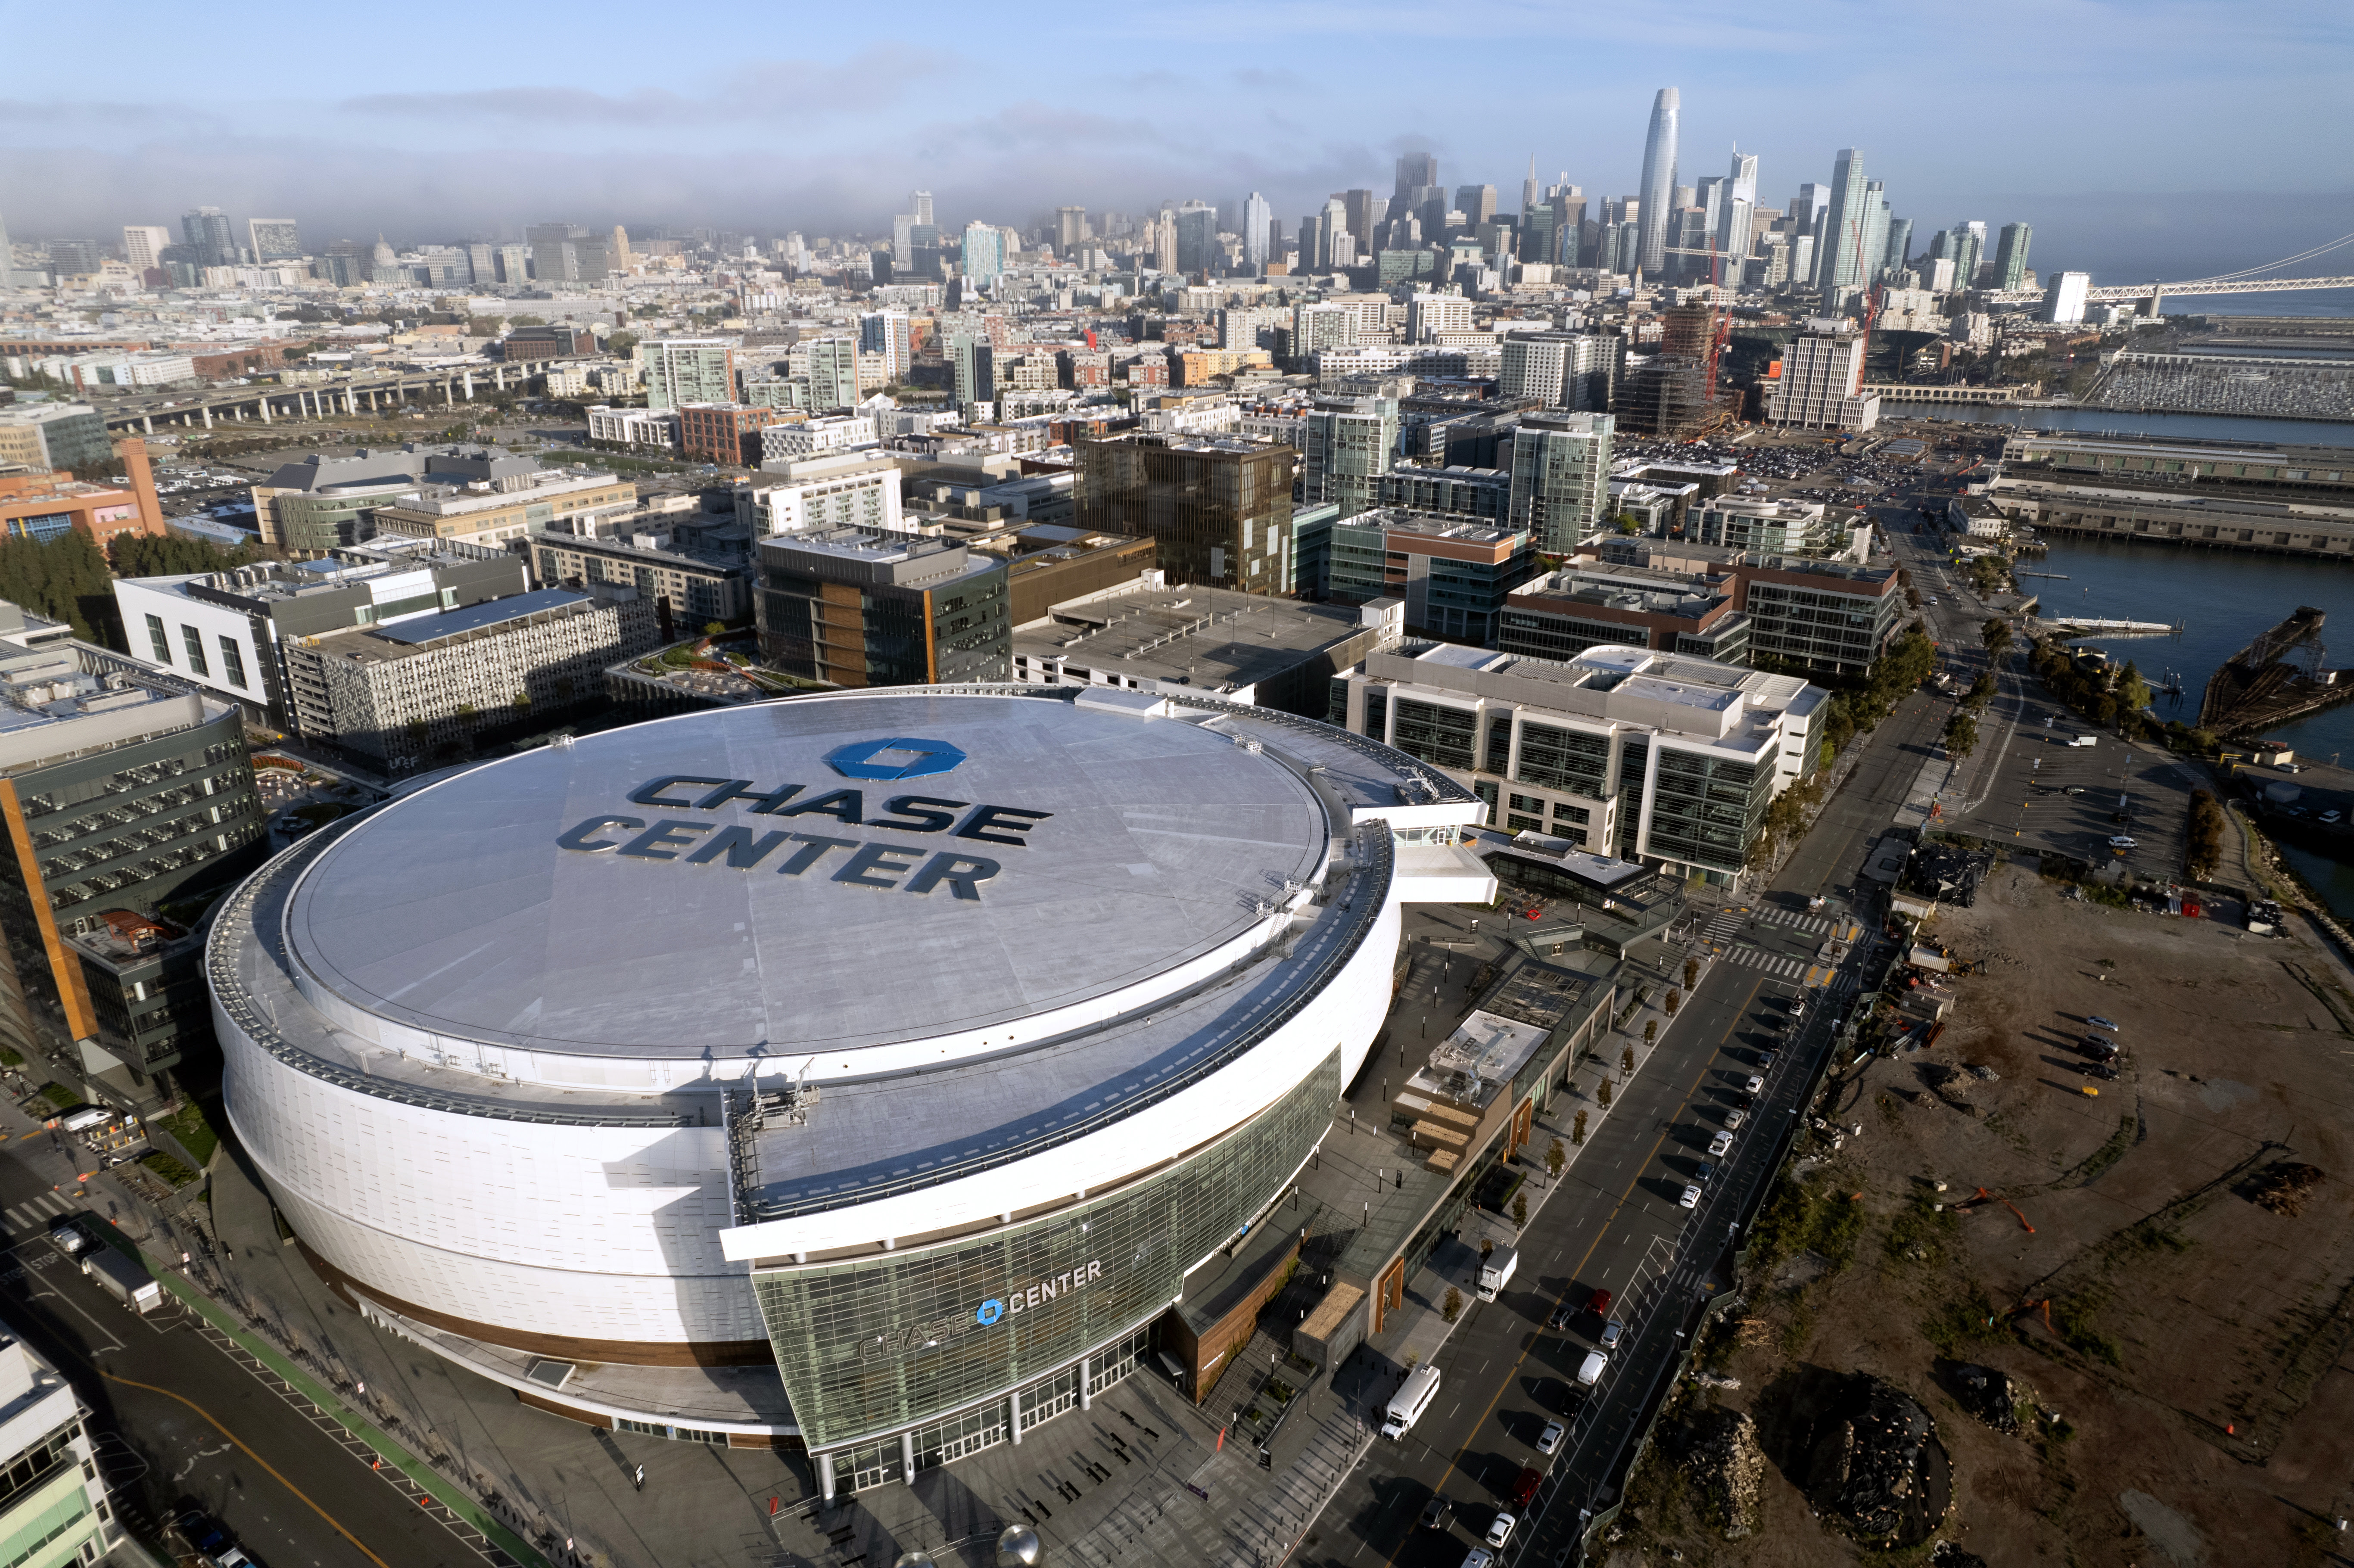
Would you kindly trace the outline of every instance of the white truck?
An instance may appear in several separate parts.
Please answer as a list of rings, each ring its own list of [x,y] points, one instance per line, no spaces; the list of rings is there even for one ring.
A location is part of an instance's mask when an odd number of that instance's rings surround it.
[[[144,1316],[163,1304],[163,1288],[142,1266],[109,1245],[99,1245],[92,1247],[82,1256],[80,1265],[83,1274],[126,1307]]]
[[[1498,1249],[1482,1261],[1477,1294],[1482,1301],[1494,1301],[1501,1289],[1512,1277],[1517,1266],[1517,1248],[1506,1246]]]
[[[1387,1406],[1385,1420],[1381,1436],[1395,1441],[1410,1430],[1433,1400],[1440,1383],[1440,1374],[1437,1366],[1426,1363],[1412,1372]]]

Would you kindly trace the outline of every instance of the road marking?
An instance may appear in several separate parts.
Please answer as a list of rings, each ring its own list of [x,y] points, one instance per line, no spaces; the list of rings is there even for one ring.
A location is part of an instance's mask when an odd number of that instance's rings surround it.
[[[1630,1181],[1606,1220],[1602,1231],[1571,1271],[1573,1279],[1582,1271],[1618,1215],[1622,1212],[1640,1178],[1639,1171],[1638,1177]],[[1508,1377],[1482,1413],[1478,1424],[1483,1430],[1488,1420],[1514,1380]],[[1704,1061],[1682,1097],[1682,1104],[1687,1106],[1711,1069],[1708,1061]],[[1458,1471],[1463,1450],[1458,1448],[1456,1458],[1451,1460],[1439,1480],[1431,1487],[1434,1493],[1442,1491],[1447,1481]],[[1755,984],[1735,1012],[1736,1022],[1755,1001],[1764,983],[1762,980]],[[1662,1133],[1642,1162],[1647,1168],[1650,1159],[1656,1157],[1668,1134]],[[1515,1371],[1525,1362],[1531,1351],[1525,1348],[1513,1364]],[[1384,1560],[1384,1568],[1394,1563],[1402,1545]],[[1720,1047],[1730,1040],[1734,1025],[1729,1025],[1720,1042]],[[1632,1239],[1632,1232],[1628,1232],[1622,1238],[1622,1243]],[[1532,1349],[1536,1336],[1531,1336]],[[1454,1412],[1450,1411],[1448,1419],[1452,1419]]]
[[[390,1568],[389,1564],[358,1540],[353,1533],[202,1407],[172,1391],[122,1377],[102,1369],[96,1369],[105,1380],[161,1395],[184,1405],[200,1416],[309,1507],[379,1568]]]

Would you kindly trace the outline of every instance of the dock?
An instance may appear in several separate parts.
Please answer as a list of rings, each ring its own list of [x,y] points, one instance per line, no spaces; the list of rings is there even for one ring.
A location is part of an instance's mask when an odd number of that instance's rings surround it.
[[[2040,620],[2040,629],[2044,634],[2070,638],[2091,636],[2178,635],[2184,630],[2181,623],[2155,622],[2077,617],[2056,617]]]
[[[2259,735],[2300,717],[2354,699],[2354,671],[2328,669],[2320,636],[2327,612],[2307,605],[2263,634],[2216,671],[2207,684],[2200,716],[2200,726],[2229,735]]]

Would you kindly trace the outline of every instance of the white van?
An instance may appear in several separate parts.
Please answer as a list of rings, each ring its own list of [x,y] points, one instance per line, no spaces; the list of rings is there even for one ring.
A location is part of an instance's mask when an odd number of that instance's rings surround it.
[[[2066,743],[2071,748],[2083,747],[2088,748],[2095,747],[2097,743],[2097,736],[2077,736]]]
[[[1381,1436],[1393,1440],[1400,1438],[1413,1426],[1433,1400],[1440,1383],[1440,1372],[1435,1365],[1426,1364],[1414,1370],[1388,1405]]]
[[[1577,1383],[1582,1387],[1591,1388],[1597,1383],[1606,1367],[1607,1358],[1606,1352],[1596,1351],[1589,1353],[1585,1359],[1577,1374]]]

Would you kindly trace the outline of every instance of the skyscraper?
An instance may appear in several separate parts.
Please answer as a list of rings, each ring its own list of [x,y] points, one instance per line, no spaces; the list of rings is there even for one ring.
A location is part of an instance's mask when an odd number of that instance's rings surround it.
[[[1861,152],[1850,147],[1838,153],[1829,199],[1815,247],[1814,282],[1826,292],[1863,282],[1864,254],[1861,245],[1870,221]]]
[[[1892,274],[1903,269],[1909,258],[1909,248],[1913,221],[1909,218],[1892,218],[1889,222],[1882,270],[1883,275]]]
[[[1375,207],[1373,191],[1363,188],[1352,188],[1345,193],[1343,197],[1348,231],[1357,239],[1361,256],[1373,249],[1376,228],[1380,216]]]
[[[1455,197],[1455,207],[1464,214],[1467,226],[1475,230],[1493,218],[1497,210],[1498,200],[1496,189],[1492,185],[1466,185],[1458,187]]]
[[[1395,162],[1395,195],[1403,199],[1418,188],[1432,186],[1438,184],[1436,157],[1426,153],[1407,153],[1400,155]]]
[[[1533,208],[1539,198],[1539,187],[1534,156],[1532,153],[1529,163],[1529,169],[1522,188],[1521,210],[1524,215]]]
[[[1968,220],[1952,229],[1952,247],[1955,261],[1954,287],[1961,289],[1976,288],[1978,272],[1986,251],[1987,226],[1983,220]]]
[[[1789,218],[1793,236],[1817,236],[1829,199],[1827,186],[1812,182],[1801,184],[1789,209]],[[1811,272],[1795,274],[1804,278],[1810,278]]]
[[[1732,156],[1725,196],[1719,214],[1718,240],[1720,251],[1735,262],[1726,274],[1728,281],[1739,282],[1738,261],[1751,253],[1752,222],[1757,190],[1757,154],[1741,154],[1736,148]]]
[[[1004,272],[1004,248],[1002,235],[995,227],[974,221],[969,223],[962,236],[962,264],[965,276],[975,283],[986,284],[993,281]]]
[[[126,225],[122,230],[125,260],[133,270],[140,272],[162,267],[161,252],[173,243],[167,227],[157,225]]]
[[[1218,257],[1216,207],[1193,199],[1178,208],[1175,218],[1177,270],[1188,273],[1208,273]]]
[[[1889,206],[1885,197],[1883,181],[1868,181],[1866,186],[1863,228],[1856,283],[1858,287],[1868,287],[1880,277],[1887,247],[1891,220]]]
[[[273,261],[297,258],[303,254],[299,239],[297,221],[292,218],[249,218],[249,239],[253,260],[258,264],[266,265]]]
[[[1056,209],[1055,248],[1059,256],[1066,261],[1070,259],[1088,234],[1086,207],[1078,206],[1063,206]]]
[[[2031,226],[2023,222],[2013,222],[2004,226],[2000,231],[1995,263],[1994,287],[2004,290],[2023,289],[2031,230]]]
[[[197,265],[207,267],[236,265],[240,258],[230,222],[219,208],[206,207],[190,210],[183,216],[182,225],[185,242],[197,250]]]
[[[1681,94],[1675,87],[1659,89],[1652,107],[1643,161],[1640,189],[1638,267],[1646,277],[1655,281],[1663,276],[1675,182]]]
[[[922,225],[935,225],[932,194],[926,190],[915,190],[910,195],[910,211],[914,222]]]
[[[1273,215],[1271,204],[1257,191],[1251,191],[1243,203],[1242,232],[1245,261],[1253,272],[1261,272],[1269,260]]]

